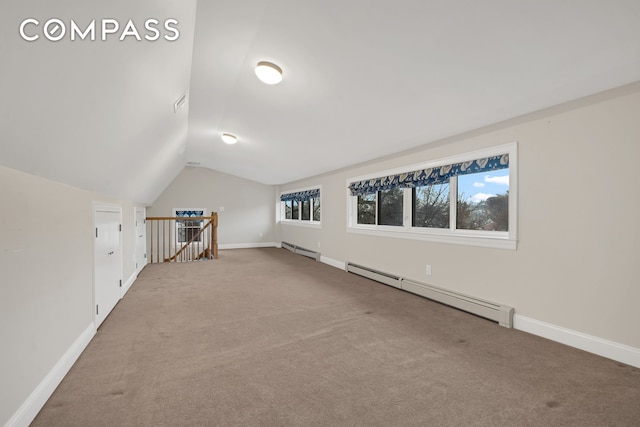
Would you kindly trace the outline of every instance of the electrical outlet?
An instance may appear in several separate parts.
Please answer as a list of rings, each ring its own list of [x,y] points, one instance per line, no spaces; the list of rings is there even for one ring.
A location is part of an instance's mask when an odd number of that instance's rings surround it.
[[[425,271],[427,276],[431,276],[432,272],[432,268],[431,265],[427,264],[426,267]]]
[[[319,241],[317,244],[318,248],[322,247],[321,246],[321,244]]]
[[[224,207],[220,207],[219,210],[221,212],[222,212],[226,209]]]
[[[259,237],[263,237],[263,233],[261,231],[259,234]]]

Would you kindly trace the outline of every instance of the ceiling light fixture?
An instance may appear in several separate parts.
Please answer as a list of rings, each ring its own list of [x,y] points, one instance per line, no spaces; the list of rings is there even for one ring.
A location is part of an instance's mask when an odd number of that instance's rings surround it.
[[[270,85],[276,84],[282,82],[282,76],[283,72],[281,68],[275,64],[265,61],[259,61],[255,69],[255,73],[258,78],[263,82]]]
[[[229,133],[224,133],[221,135],[221,139],[227,144],[235,144],[237,141],[237,136],[234,135]]]

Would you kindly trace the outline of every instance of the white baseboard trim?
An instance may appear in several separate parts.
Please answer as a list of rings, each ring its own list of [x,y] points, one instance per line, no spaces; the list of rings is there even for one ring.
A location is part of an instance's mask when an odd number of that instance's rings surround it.
[[[336,268],[343,270],[345,270],[346,266],[347,265],[343,262],[324,256],[321,256],[320,259],[321,262]]]
[[[145,257],[143,265],[139,266],[139,268],[135,271],[134,275],[135,275],[137,279],[137,277],[142,271],[144,268],[148,263]]]
[[[67,350],[62,357],[23,403],[20,407],[8,421],[4,427],[27,427],[32,422],[68,372],[94,336],[96,332],[95,324],[92,322],[81,334]]]
[[[260,243],[251,243],[229,244],[219,244],[218,247],[219,250],[236,249],[258,248],[273,247],[280,247],[280,244],[275,242],[264,242]]]
[[[130,288],[137,278],[137,276],[139,272],[134,272],[126,281],[123,285],[123,287],[121,293],[121,298],[123,298]]]
[[[529,333],[539,336],[573,347],[633,366],[640,368],[640,349],[600,338],[540,321],[516,314],[514,317],[514,328]]]

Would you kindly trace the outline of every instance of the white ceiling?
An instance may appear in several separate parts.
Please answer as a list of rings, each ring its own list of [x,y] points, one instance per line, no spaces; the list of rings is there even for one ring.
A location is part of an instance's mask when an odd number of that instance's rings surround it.
[[[106,195],[151,204],[188,162],[199,162],[202,166],[268,184],[281,184],[386,155],[614,87],[640,80],[640,2],[636,0],[528,1],[498,0],[426,0],[418,1],[312,0],[111,0],[15,0],[3,2],[0,24],[0,112],[1,116],[0,164]],[[106,42],[26,42],[19,37],[17,27],[25,17],[82,21],[113,17],[121,21],[178,18],[181,36],[177,42],[146,42],[110,40]],[[284,81],[269,87],[258,81],[252,70],[259,60],[272,60],[284,69]],[[175,115],[171,104],[187,91],[189,104]],[[222,131],[238,134],[239,142],[231,147],[218,138]]]
[[[410,148],[640,79],[640,2],[636,0],[567,1],[549,0],[415,0],[374,1],[366,0],[253,0],[235,1],[201,0],[198,5],[191,84],[188,159],[210,168],[269,184],[285,183]],[[282,84],[267,87],[256,79],[252,69],[259,60],[272,60],[285,70]],[[239,143],[229,147],[218,139],[222,131],[238,134]]]
[[[186,165],[186,145],[188,118],[188,106],[174,115],[173,102],[189,90],[196,7],[196,0],[109,0],[3,0],[0,17],[0,164],[100,194],[142,203],[151,203]],[[59,42],[47,41],[41,29],[50,18],[59,18],[68,28],[72,19],[83,29],[94,19],[99,27],[102,19],[115,19],[124,27],[130,18],[144,35],[144,22],[150,18],[179,20],[180,38],[176,41],[138,41],[131,38],[120,42],[118,34],[101,41],[99,31],[95,41],[71,41],[68,35]],[[40,23],[40,27],[28,27],[29,34],[41,34],[40,39],[29,43],[20,37],[18,29],[24,18],[36,18]]]

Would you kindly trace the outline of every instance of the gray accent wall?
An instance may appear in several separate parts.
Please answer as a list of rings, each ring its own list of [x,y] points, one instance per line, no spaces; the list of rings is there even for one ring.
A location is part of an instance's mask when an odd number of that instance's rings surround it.
[[[637,306],[640,296],[637,265],[640,254],[640,234],[637,162],[640,157],[640,83],[631,85],[442,141],[362,165],[280,186],[278,192],[314,185],[322,185],[322,227],[318,229],[279,224],[280,240],[321,251],[322,256],[342,262],[349,261],[514,307],[516,314],[563,328],[640,349],[640,311]],[[347,233],[346,182],[348,178],[460,154],[513,141],[518,141],[519,177],[518,248],[514,251]],[[432,276],[425,275],[425,264],[432,265]]]

